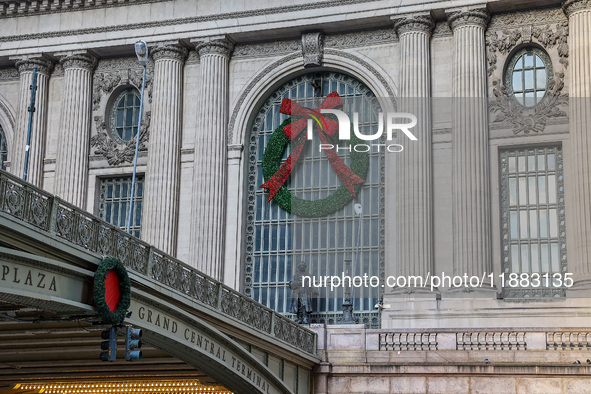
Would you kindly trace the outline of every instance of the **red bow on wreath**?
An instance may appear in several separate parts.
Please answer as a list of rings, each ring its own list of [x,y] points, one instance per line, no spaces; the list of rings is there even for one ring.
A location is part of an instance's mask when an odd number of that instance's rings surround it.
[[[269,194],[268,203],[274,198],[289,176],[293,168],[298,161],[307,140],[305,136],[298,138],[306,128],[308,119],[312,119],[316,121],[319,126],[317,129],[320,140],[324,144],[330,144],[328,137],[333,137],[337,134],[339,126],[336,120],[324,118],[319,111],[321,109],[334,109],[342,106],[343,102],[337,92],[333,92],[326,97],[317,110],[303,107],[297,103],[287,98],[283,98],[279,113],[295,116],[300,118],[283,127],[283,134],[291,141],[297,140],[297,144],[292,150],[291,154],[282,166],[266,182],[258,187],[267,189]],[[332,167],[341,181],[346,187],[353,197],[356,197],[355,186],[366,182],[351,170],[341,159],[335,151],[331,149],[325,151],[326,154]]]

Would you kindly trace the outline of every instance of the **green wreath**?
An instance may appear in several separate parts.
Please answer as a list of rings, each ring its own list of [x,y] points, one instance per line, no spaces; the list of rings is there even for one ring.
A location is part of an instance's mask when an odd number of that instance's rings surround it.
[[[95,274],[94,281],[94,298],[97,311],[100,318],[103,322],[110,324],[119,324],[126,316],[130,303],[131,287],[130,280],[123,262],[119,259],[110,257],[103,260],[100,264]],[[120,297],[115,311],[111,311],[105,299],[105,281],[110,270],[113,271],[118,275]]]
[[[351,201],[353,197],[347,189],[345,185],[341,185],[334,193],[325,198],[317,200],[306,200],[293,196],[286,186],[287,185],[283,185],[273,199],[280,207],[286,211],[302,217],[316,218],[326,216],[341,209]],[[263,171],[263,176],[266,181],[270,178],[279,170],[285,149],[290,142],[288,138],[283,134],[283,128],[292,122],[292,118],[288,118],[273,132],[265,149],[261,166]],[[358,152],[353,149],[351,151],[351,170],[365,180],[369,165],[369,155],[365,152]],[[362,142],[353,132],[349,145],[353,146]],[[356,195],[364,184],[359,184],[355,186]]]

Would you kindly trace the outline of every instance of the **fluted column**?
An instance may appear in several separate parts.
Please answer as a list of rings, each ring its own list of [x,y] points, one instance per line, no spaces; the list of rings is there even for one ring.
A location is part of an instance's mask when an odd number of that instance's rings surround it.
[[[223,280],[223,265],[226,204],[227,160],[228,81],[229,59],[234,45],[224,37],[200,42],[197,46],[200,59],[200,94],[197,109],[197,129],[195,141],[195,159],[194,164],[191,245],[191,254],[195,267],[219,280]]]
[[[82,209],[86,209],[86,199],[88,188],[88,166],[92,94],[92,76],[97,60],[91,55],[83,53],[81,54],[70,54],[62,57],[60,61],[64,70],[63,86],[60,116],[60,127],[58,141],[58,148],[56,160],[55,187],[56,194],[67,201]]]
[[[47,117],[48,87],[50,74],[54,64],[47,59],[42,57],[18,59],[16,64],[20,77],[19,97],[17,115],[16,132],[12,149],[11,172],[20,178],[24,175],[25,157],[29,118],[29,110],[34,66],[37,66],[37,84],[35,110],[32,120],[28,170],[27,181],[42,188],[43,176],[43,161],[45,154],[45,148],[47,128]]]
[[[398,179],[396,230],[396,264],[395,275],[419,275],[425,278],[429,272],[433,273],[433,215],[432,170],[431,120],[430,39],[434,23],[430,16],[417,16],[395,20],[395,28],[399,37],[400,47],[400,111],[417,115],[417,125],[411,130],[418,140],[414,141],[406,139],[400,143],[404,145],[404,151],[396,155]]]
[[[176,252],[178,229],[178,217],[180,174],[180,158],[182,123],[183,67],[187,52],[185,47],[173,44],[159,46],[153,49],[154,69],[152,101],[151,108],[152,112],[150,138],[146,171],[144,207],[142,214],[142,237],[145,241],[174,256]]]
[[[591,286],[591,136],[589,132],[589,124],[591,124],[591,1],[568,0],[563,3],[563,8],[569,20],[569,70],[570,74],[569,101],[570,117],[569,121],[570,141],[570,164],[567,168],[565,181],[569,183],[569,190],[572,190],[572,196],[568,199],[569,211],[575,213],[569,219],[567,236],[574,241],[569,243],[568,258],[568,272],[574,273],[575,286],[586,283],[586,287]]]
[[[449,17],[449,22],[453,32],[453,68],[452,167],[453,229],[453,244],[454,274],[480,275],[491,272],[490,184],[487,98],[487,83],[485,41],[484,33],[488,22],[488,13],[483,10],[453,12]]]

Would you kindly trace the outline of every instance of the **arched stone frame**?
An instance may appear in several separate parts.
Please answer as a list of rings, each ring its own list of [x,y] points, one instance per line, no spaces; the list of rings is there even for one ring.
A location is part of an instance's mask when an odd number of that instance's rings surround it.
[[[13,110],[6,99],[2,96],[0,96],[0,124],[2,127],[7,141],[7,161],[10,162],[15,132],[15,119]]]
[[[244,148],[257,111],[269,94],[288,80],[313,70],[303,68],[301,53],[297,52],[281,58],[271,63],[254,76],[241,92],[238,99],[235,103],[229,120],[228,135],[228,168],[226,228],[224,283],[240,291],[243,291],[244,247],[245,226],[244,221],[246,169],[244,163]],[[329,48],[324,50],[322,70],[333,70],[354,76],[367,86],[376,96],[384,112],[391,111],[396,108],[397,87],[389,74],[373,60],[358,53],[352,53]]]

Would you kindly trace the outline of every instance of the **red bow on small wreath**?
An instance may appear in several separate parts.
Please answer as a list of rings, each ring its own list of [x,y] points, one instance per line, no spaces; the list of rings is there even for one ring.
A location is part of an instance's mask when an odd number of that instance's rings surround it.
[[[308,119],[312,119],[316,121],[319,126],[317,129],[322,144],[330,144],[328,137],[334,137],[338,132],[339,126],[337,121],[323,117],[319,110],[324,109],[332,109],[341,107],[343,102],[337,92],[332,92],[326,97],[317,110],[303,107],[297,103],[287,98],[283,98],[279,112],[283,114],[300,117],[283,128],[283,134],[291,141],[297,140],[297,144],[292,150],[291,154],[282,166],[266,182],[258,187],[267,189],[269,194],[268,203],[274,198],[289,176],[293,168],[297,163],[305,145],[307,138],[301,133],[306,129]],[[356,197],[355,186],[366,181],[356,174],[345,164],[333,149],[324,150],[332,167],[343,184],[354,198]]]

